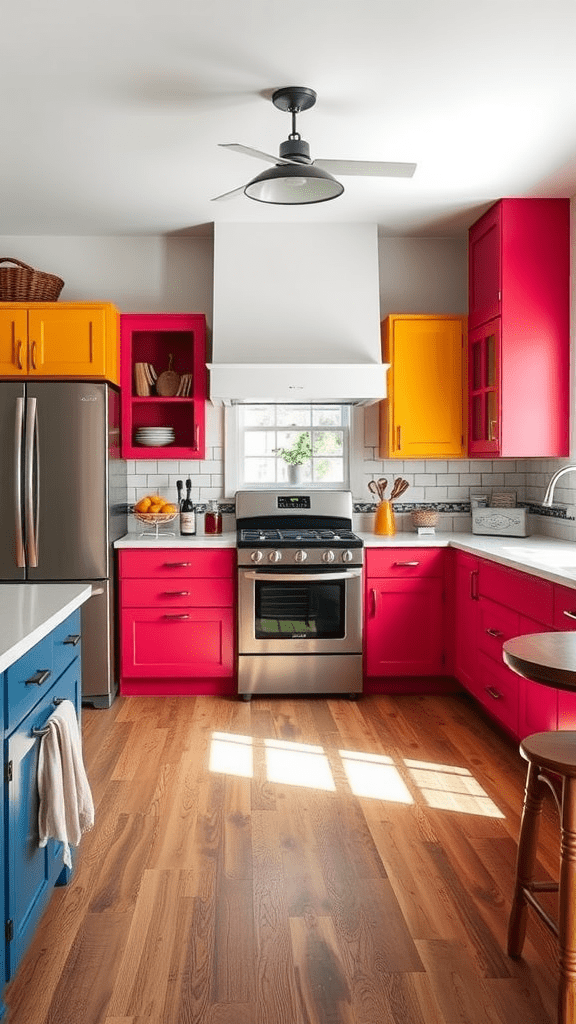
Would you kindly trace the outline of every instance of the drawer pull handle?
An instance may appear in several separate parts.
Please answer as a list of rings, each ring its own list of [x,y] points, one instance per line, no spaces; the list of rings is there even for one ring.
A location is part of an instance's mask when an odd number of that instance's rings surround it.
[[[576,620],[576,612],[572,612],[568,610],[564,610],[563,613],[568,618]]]
[[[25,681],[25,685],[35,684],[39,686],[41,685],[52,675],[52,671],[47,669],[45,670],[38,670],[35,674]]]
[[[189,562],[173,562],[169,563],[164,563],[165,567],[170,568],[186,567],[190,567],[191,563]]]
[[[190,596],[190,592],[188,591],[179,591],[173,590],[175,591],[167,591],[163,592],[164,596]]]
[[[479,570],[471,570],[470,577],[470,596],[472,600],[479,600],[478,584],[478,580]]]
[[[503,632],[499,631],[498,629],[492,628],[487,628],[485,632],[489,635],[495,638],[500,638],[504,635]]]
[[[76,646],[79,642],[81,638],[81,634],[70,634],[65,638],[63,642],[64,644]]]
[[[374,616],[376,615],[377,607],[377,593],[376,589],[371,589],[372,603],[372,615]]]
[[[401,567],[416,567],[421,563],[416,560],[414,561],[401,561],[393,562],[394,566]]]
[[[33,727],[31,731],[33,736],[40,737],[48,734],[49,730],[49,727],[36,728],[38,727]],[[56,706],[62,703],[66,698],[55,697],[52,703]]]
[[[164,618],[168,619],[177,620],[187,620],[190,618],[189,614],[164,614]]]
[[[493,687],[487,686],[485,689],[489,696],[496,700],[501,700],[503,695]]]

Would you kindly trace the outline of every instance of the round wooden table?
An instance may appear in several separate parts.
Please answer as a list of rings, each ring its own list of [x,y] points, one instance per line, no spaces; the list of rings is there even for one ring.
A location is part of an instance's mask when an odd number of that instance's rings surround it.
[[[508,931],[508,954],[520,957],[525,939],[528,906],[532,908],[558,939],[559,980],[557,1024],[576,1024],[576,731],[552,731],[538,733],[523,739],[520,745],[520,753],[528,762],[528,772],[518,847],[515,886]],[[547,632],[516,637],[503,644],[503,660],[513,670],[527,679],[563,690],[576,690],[576,632]],[[560,863],[560,883],[535,881],[538,833],[543,800],[547,788],[555,795],[561,822]],[[537,894],[546,891],[558,891],[558,922],[553,921],[537,898]]]
[[[503,660],[513,670],[525,678],[546,685],[566,690],[576,690],[576,632],[547,632],[516,637],[505,642],[503,646]]]

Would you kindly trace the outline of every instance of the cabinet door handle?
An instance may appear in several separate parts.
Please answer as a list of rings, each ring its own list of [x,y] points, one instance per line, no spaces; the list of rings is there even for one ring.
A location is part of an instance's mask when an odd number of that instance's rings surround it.
[[[187,620],[190,618],[189,614],[170,614],[166,613],[163,618],[174,620]]]
[[[372,605],[372,615],[374,616],[376,615],[377,605],[377,593],[376,589],[371,589]]]
[[[33,727],[31,731],[33,736],[40,737],[47,735],[50,727],[46,726],[41,728]],[[55,697],[52,702],[55,707],[64,702],[65,698]]]
[[[499,631],[498,629],[492,628],[487,628],[485,631],[487,634],[495,638],[500,638],[504,635],[503,632]]]
[[[25,685],[30,685],[35,684],[39,686],[41,685],[52,675],[52,671],[47,669],[45,670],[39,670],[32,676],[25,681]]]
[[[484,689],[488,694],[491,697],[495,700],[501,700],[503,695],[492,686],[488,686]]]
[[[400,424],[397,428],[397,449],[401,451],[401,427]]]
[[[576,621],[576,612],[572,612],[568,610],[564,610],[563,612],[564,616],[565,616],[571,619],[575,619]]]
[[[164,596],[190,596],[190,592],[188,591],[179,591],[173,590],[175,591],[165,591],[163,592]]]
[[[401,567],[417,567],[421,562],[417,561],[398,561],[393,563],[394,566]]]
[[[164,563],[165,567],[170,568],[184,567],[188,567],[192,564],[189,562],[175,562],[171,563]]]
[[[32,369],[36,370],[36,350],[37,344],[34,339],[31,346],[31,363]]]
[[[81,638],[81,634],[71,634],[66,637],[63,642],[64,644],[76,646],[79,642]]]
[[[21,370],[23,368],[22,363],[22,341],[18,339],[17,346],[17,351],[16,356],[17,368]]]
[[[470,577],[470,596],[472,600],[478,601],[479,597],[478,586],[478,582],[479,570],[471,570]]]

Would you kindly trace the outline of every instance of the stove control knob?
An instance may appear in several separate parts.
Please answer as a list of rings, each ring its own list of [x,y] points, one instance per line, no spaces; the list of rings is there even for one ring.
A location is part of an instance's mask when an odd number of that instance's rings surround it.
[[[260,550],[256,550],[251,553],[250,557],[252,562],[254,563],[258,563],[262,560],[263,556],[263,554]]]
[[[270,562],[276,563],[280,561],[282,557],[281,552],[277,550],[269,552],[268,558]]]
[[[335,558],[334,552],[330,550],[328,550],[323,553],[322,558],[323,562],[329,563],[333,562]]]
[[[300,549],[296,551],[294,556],[294,560],[299,563],[305,562],[308,556],[306,551]]]
[[[345,550],[342,554],[342,561],[346,563],[350,563],[353,559],[353,554],[351,550]]]

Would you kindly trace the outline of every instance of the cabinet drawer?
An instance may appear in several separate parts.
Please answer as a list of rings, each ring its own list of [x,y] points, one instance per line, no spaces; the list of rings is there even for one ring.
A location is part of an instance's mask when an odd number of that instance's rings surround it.
[[[177,586],[169,580],[143,579],[126,579],[122,581],[122,607],[155,607],[160,606],[168,608],[185,605],[192,605],[196,607],[234,607],[234,584],[232,578],[193,578],[188,581],[183,576]]]
[[[554,588],[554,619],[553,624],[555,629],[561,631],[576,630],[576,589],[555,585]]]
[[[479,649],[498,663],[502,662],[502,647],[504,642],[520,634],[520,617],[515,611],[483,597],[480,602],[480,608]]]
[[[480,651],[478,656],[479,662],[479,685],[476,695],[490,714],[514,736],[518,735],[520,677],[502,665],[497,664]]]
[[[80,655],[81,647],[81,612],[80,608],[53,631],[53,678],[58,679],[68,666]]]
[[[420,548],[401,548],[391,549],[367,549],[366,554],[366,577],[410,578],[415,577],[442,577],[444,568],[444,548],[438,548],[424,549]]]
[[[171,609],[125,609],[122,613],[122,633],[121,648],[122,676],[186,678],[207,678],[233,676],[233,614],[232,609],[175,607]]]
[[[520,614],[539,621],[546,625],[553,625],[553,595],[554,585],[549,581],[506,567],[482,559],[479,570],[479,594],[514,609]]]
[[[170,548],[155,550],[120,550],[120,573],[122,577],[167,579],[175,577],[232,577],[236,563],[236,549],[204,549],[198,550]]]
[[[11,729],[42,699],[47,690],[51,688],[55,678],[53,666],[53,641],[51,634],[37,644],[26,654],[5,671],[5,724],[7,729]]]

